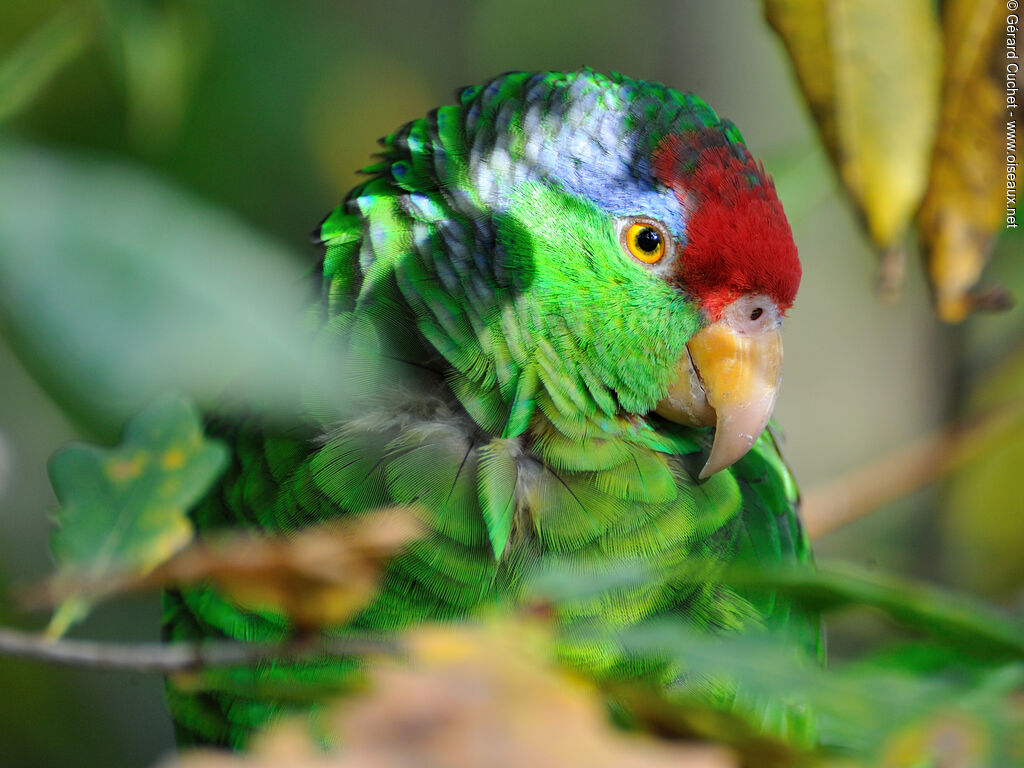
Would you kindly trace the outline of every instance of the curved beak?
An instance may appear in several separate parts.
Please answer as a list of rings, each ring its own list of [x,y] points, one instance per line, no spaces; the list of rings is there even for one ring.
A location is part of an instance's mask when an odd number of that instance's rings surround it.
[[[655,409],[658,414],[678,423],[694,426],[716,426],[710,457],[698,477],[703,479],[733,464],[747,453],[767,425],[775,405],[781,379],[782,345],[778,310],[758,313],[758,317],[771,314],[759,322],[750,319],[750,307],[757,302],[748,297],[727,308],[722,319],[698,332],[688,343],[686,353],[677,364],[677,374],[666,396]]]

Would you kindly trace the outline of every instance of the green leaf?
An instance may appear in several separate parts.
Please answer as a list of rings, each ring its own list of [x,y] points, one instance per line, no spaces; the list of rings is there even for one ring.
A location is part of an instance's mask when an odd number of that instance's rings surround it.
[[[113,449],[74,443],[54,453],[49,466],[51,481],[60,503],[55,518],[58,526],[51,543],[59,569],[57,581],[75,585],[58,608],[47,631],[52,636],[62,635],[69,626],[85,616],[105,576],[127,573],[146,574],[191,541],[194,529],[186,513],[202,496],[225,468],[228,454],[224,446],[204,437],[195,409],[177,396],[163,396],[127,423],[121,444]]]
[[[638,589],[656,582],[665,577],[653,565],[645,561],[627,561],[611,558],[593,562],[582,563],[569,557],[548,557],[543,559],[539,565],[531,574],[527,584],[526,594],[529,600],[542,603],[561,604],[601,600],[607,593]]]
[[[223,396],[257,410],[292,415],[301,406],[304,387],[315,386],[325,399],[340,397],[336,347],[318,355],[305,317],[310,297],[308,269],[283,248],[228,215],[189,196],[140,169],[106,160],[100,161],[13,144],[0,144],[0,320],[15,352],[29,371],[72,416],[96,433],[113,436],[117,425],[165,390],[181,391],[202,407],[224,407]]]
[[[816,568],[764,568],[741,566],[729,569],[722,577],[725,582],[751,589],[777,591],[813,608],[824,610],[862,606],[878,609],[903,625],[929,632],[935,641],[970,654],[1005,659],[1024,659],[1024,626],[1006,614],[976,599],[890,574],[867,570],[849,563],[830,563]]]
[[[0,125],[28,106],[57,73],[84,51],[93,38],[93,22],[87,10],[80,7],[68,7],[26,40],[0,64]]]
[[[659,571],[649,563],[638,564],[610,561],[606,564],[582,569],[569,561],[548,558],[530,582],[530,596],[536,600],[557,602],[593,598],[606,590],[668,579],[678,583],[714,580],[752,592],[768,591],[781,594],[813,611],[832,611],[848,608],[868,607],[880,611],[904,627],[928,632],[933,643],[982,660],[993,659],[1001,662],[1024,659],[1024,625],[1013,617],[973,597],[888,573],[863,568],[850,563],[832,561],[812,567],[739,563],[723,569],[716,560],[690,557],[683,563]]]
[[[744,697],[754,701],[804,700],[821,720],[821,746],[853,751],[864,760],[853,765],[894,765],[881,759],[919,727],[951,717],[974,719],[992,754],[999,755],[1012,729],[1004,722],[1014,712],[1013,694],[1024,679],[1024,666],[1017,664],[967,666],[952,654],[935,651],[926,659],[918,647],[894,647],[882,654],[827,670],[800,658],[785,639],[764,634],[714,636],[692,630],[679,618],[656,619],[617,633],[614,640],[635,657],[668,659],[699,674],[684,675],[671,696],[671,705],[642,713],[661,721],[662,731],[698,732],[728,742],[745,737],[733,727],[725,731],[706,731],[711,720],[704,715],[693,720],[693,706],[703,706],[700,697],[689,699],[688,686],[709,675],[734,681]],[[924,742],[904,746],[909,759],[897,765],[936,765],[926,760],[941,744]],[[974,765],[1007,765],[1013,763],[990,756],[990,760],[962,763]]]

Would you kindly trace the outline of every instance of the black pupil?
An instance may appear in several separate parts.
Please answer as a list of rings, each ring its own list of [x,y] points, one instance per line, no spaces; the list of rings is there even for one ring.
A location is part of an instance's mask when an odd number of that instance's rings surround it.
[[[661,237],[658,231],[650,227],[646,227],[637,234],[635,242],[638,248],[645,253],[653,253],[658,249],[661,243]]]
[[[752,313],[750,317],[751,320],[755,321],[761,316],[763,312],[762,308],[755,308]]]

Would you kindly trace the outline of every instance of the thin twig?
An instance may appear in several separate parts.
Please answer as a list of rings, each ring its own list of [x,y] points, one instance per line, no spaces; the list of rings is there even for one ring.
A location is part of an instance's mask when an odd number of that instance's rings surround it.
[[[11,656],[64,665],[129,671],[141,673],[173,673],[229,665],[252,665],[265,660],[285,661],[397,651],[398,647],[393,640],[370,637],[326,638],[320,637],[288,641],[278,644],[257,644],[226,642],[197,644],[113,643],[68,639],[52,640],[41,634],[0,627],[0,655]]]
[[[888,503],[895,501],[963,466],[1003,439],[1007,433],[1018,428],[1024,413],[1024,398],[998,408],[979,418],[953,425],[918,440],[878,460],[812,490],[804,495],[802,506],[802,516],[810,538],[817,538],[864,516]]]

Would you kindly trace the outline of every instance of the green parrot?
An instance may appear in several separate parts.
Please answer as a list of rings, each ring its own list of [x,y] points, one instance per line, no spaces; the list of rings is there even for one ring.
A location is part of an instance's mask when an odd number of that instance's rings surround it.
[[[302,394],[304,423],[280,425],[255,416],[209,426],[233,446],[233,463],[219,485],[192,514],[199,531],[244,527],[280,532],[389,505],[413,504],[428,533],[389,562],[376,596],[351,622],[332,631],[392,633],[420,622],[453,620],[522,600],[531,576],[551,560],[584,574],[591,568],[643,565],[646,582],[612,585],[598,596],[553,606],[556,622],[615,630],[669,615],[710,633],[760,628],[780,633],[811,656],[819,646],[818,618],[775,595],[749,594],[681,566],[809,563],[809,544],[796,514],[797,490],[768,426],[781,378],[781,323],[797,292],[802,267],[773,184],[732,123],[721,119],[699,98],[658,84],[587,70],[577,72],[513,72],[457,92],[457,104],[441,107],[383,139],[379,161],[313,233],[323,251],[310,321],[320,347],[344,363],[332,393],[312,386]],[[197,689],[170,682],[168,697],[180,742],[239,746],[279,714],[311,706],[302,689],[346,680],[360,669],[358,658],[325,658],[226,670],[219,685]],[[240,608],[208,585],[167,593],[164,635],[170,640],[227,639],[276,642],[294,630],[283,615]],[[561,650],[567,663],[600,681],[635,678],[669,691],[686,675],[671,665],[633,656],[611,643],[570,639]],[[813,718],[798,701],[765,705],[743,701],[742,691],[709,683],[715,705],[743,710],[783,735],[813,733]]]

